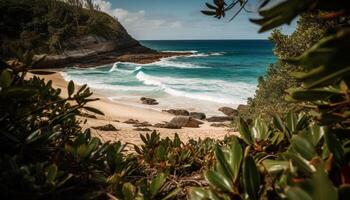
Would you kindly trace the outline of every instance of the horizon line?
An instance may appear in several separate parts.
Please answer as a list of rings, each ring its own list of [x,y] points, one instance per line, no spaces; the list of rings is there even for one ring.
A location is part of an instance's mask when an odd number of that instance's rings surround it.
[[[264,39],[260,38],[255,39],[251,39],[247,38],[249,39],[136,39],[139,41],[203,41],[214,40],[219,41],[236,40],[269,40],[268,38]]]

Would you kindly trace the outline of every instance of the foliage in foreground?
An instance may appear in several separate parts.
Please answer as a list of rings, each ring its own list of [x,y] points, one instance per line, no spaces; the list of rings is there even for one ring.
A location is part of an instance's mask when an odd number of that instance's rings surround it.
[[[0,63],[0,93],[1,129],[0,178],[1,198],[6,199],[102,199],[110,198],[129,199],[183,199],[187,194],[193,199],[348,199],[350,190],[349,169],[350,169],[349,110],[350,91],[348,50],[350,42],[349,29],[341,25],[335,32],[330,34],[297,58],[285,58],[286,62],[299,65],[302,71],[292,74],[302,82],[298,88],[290,89],[288,99],[310,110],[309,114],[289,112],[285,117],[274,116],[269,122],[258,118],[250,126],[241,118],[239,129],[240,136],[227,137],[222,142],[209,139],[198,141],[192,140],[187,143],[181,142],[178,137],[161,139],[157,133],[142,136],[143,145],[134,148],[136,153],[124,152],[125,145],[119,142],[102,144],[99,139],[92,136],[88,129],[83,133],[75,116],[84,109],[101,114],[98,110],[86,106],[91,93],[86,86],[79,89],[71,82],[67,88],[69,97],[64,99],[59,96],[61,92],[39,78],[23,79],[25,73],[12,69],[4,63]],[[339,9],[337,5],[326,10],[320,1],[306,1],[299,7],[295,7],[295,1],[288,0],[260,13],[265,18],[254,21],[262,25],[262,31],[287,23],[301,11],[317,8],[326,11],[332,11]],[[334,17],[343,17],[349,10],[345,3],[341,8],[343,12],[330,13]],[[218,0],[217,3],[221,10],[214,14],[221,16],[224,1]]]

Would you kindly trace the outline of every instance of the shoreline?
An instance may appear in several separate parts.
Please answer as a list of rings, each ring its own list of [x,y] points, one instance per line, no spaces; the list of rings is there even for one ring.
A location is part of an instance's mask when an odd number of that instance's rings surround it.
[[[144,52],[131,49],[132,50],[115,51],[99,53],[88,51],[78,50],[65,52],[65,53],[57,55],[46,55],[44,54],[40,55],[36,55],[37,59],[43,59],[37,63],[32,69],[61,69],[67,67],[67,66],[81,68],[88,68],[92,67],[105,65],[118,62],[126,62],[140,64],[148,64],[156,62],[161,61],[161,59],[174,57],[181,56],[188,56],[195,55],[191,52],[160,52],[156,51]]]
[[[140,137],[140,134],[150,133],[154,130],[160,133],[161,137],[168,137],[173,138],[176,132],[183,141],[187,141],[190,139],[194,139],[210,137],[217,139],[222,139],[227,135],[238,134],[228,127],[212,127],[210,123],[206,121],[198,128],[191,128],[171,129],[151,127],[147,127],[150,131],[143,131],[135,130],[136,128],[131,124],[123,123],[130,119],[137,120],[141,122],[147,122],[153,125],[157,123],[169,122],[175,115],[160,111],[155,110],[155,109],[129,105],[112,101],[105,95],[97,90],[91,88],[93,94],[92,98],[99,98],[99,101],[91,102],[90,101],[89,106],[94,107],[102,111],[106,116],[101,116],[95,115],[97,118],[83,117],[84,116],[79,117],[82,121],[86,120],[86,124],[82,123],[81,125],[84,129],[98,126],[102,126],[110,124],[119,130],[117,131],[104,131],[93,129],[91,129],[92,134],[100,138],[103,142],[120,140],[125,143],[142,144]],[[60,73],[62,71],[57,69],[49,70],[47,71],[55,71],[56,73],[49,75],[40,75],[39,77],[43,78],[47,81],[52,79],[53,87],[62,89],[61,96],[67,96],[67,83]],[[93,113],[85,112],[89,115]],[[31,73],[29,77],[33,76]]]

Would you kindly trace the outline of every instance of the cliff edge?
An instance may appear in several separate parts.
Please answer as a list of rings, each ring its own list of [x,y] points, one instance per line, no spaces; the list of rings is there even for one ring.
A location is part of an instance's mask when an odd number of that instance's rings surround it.
[[[177,53],[164,53],[153,50],[143,46],[136,40],[130,36],[123,26],[114,18],[103,12],[93,9],[88,9],[81,5],[70,4],[55,0],[1,0],[0,7],[0,29],[2,30],[0,34],[0,57],[7,59],[11,59],[16,52],[29,50],[35,53],[35,58],[41,60],[32,68],[55,68],[75,66],[82,67],[96,66],[121,61],[127,62],[148,63],[156,61],[164,57],[180,55]]]

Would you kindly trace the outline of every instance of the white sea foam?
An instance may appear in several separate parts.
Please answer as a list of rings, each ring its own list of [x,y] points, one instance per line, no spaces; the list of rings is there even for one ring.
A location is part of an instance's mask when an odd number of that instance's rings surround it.
[[[160,59],[162,60],[154,63],[152,64],[155,65],[162,67],[167,67],[182,68],[186,68],[190,69],[195,68],[209,68],[211,67],[200,66],[190,63],[175,61],[170,58],[166,58],[164,59]]]
[[[193,99],[202,100],[220,103],[230,104],[240,104],[245,103],[247,96],[251,96],[254,92],[256,88],[256,85],[241,82],[231,83],[224,81],[220,80],[216,80],[190,79],[181,78],[163,77],[157,77],[146,74],[141,71],[137,73],[136,78],[141,81],[146,85],[151,85],[159,87],[167,93],[174,96],[180,96],[189,98]],[[188,88],[192,90],[203,91],[199,93],[186,91],[185,88]],[[236,93],[235,96],[224,94],[228,91],[232,91]],[[207,89],[211,87],[212,88],[209,92]]]
[[[194,53],[192,54],[197,53],[198,53],[198,51],[194,50],[191,50],[187,51],[163,51],[161,52],[168,53]]]
[[[147,74],[143,69],[150,66],[154,67],[195,69],[198,68],[210,68],[212,67],[201,66],[186,59],[180,59],[180,57],[196,57],[219,56],[224,55],[224,52],[216,52],[200,53],[197,51],[186,51],[194,54],[192,55],[164,58],[159,61],[147,64],[141,64],[126,62],[116,62],[108,69],[109,66],[102,66],[105,68],[73,69],[67,69],[68,73],[64,72],[61,73],[64,79],[68,81],[72,79],[78,84],[87,84],[92,88],[110,91],[109,94],[114,96],[147,94],[151,95],[156,94],[166,94],[173,99],[175,95],[179,100],[183,97],[189,100],[201,100],[215,103],[226,104],[239,104],[246,103],[247,97],[252,96],[256,88],[256,83],[234,82],[221,80],[198,78],[186,78],[170,76],[160,76]],[[184,51],[174,51],[176,52],[184,52]],[[166,51],[169,52],[175,52],[173,51]]]
[[[143,64],[132,63],[128,62],[117,62],[113,64],[113,65],[108,72],[111,73],[116,71],[130,73],[136,72],[142,69]],[[134,67],[135,67],[135,68],[131,70],[123,69],[120,68],[121,65],[130,65]]]

